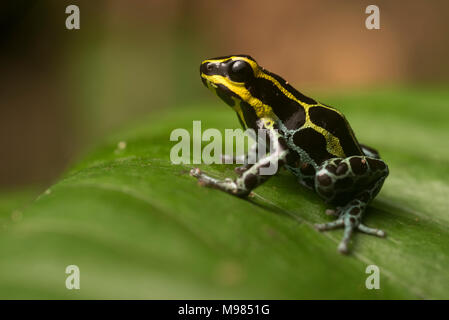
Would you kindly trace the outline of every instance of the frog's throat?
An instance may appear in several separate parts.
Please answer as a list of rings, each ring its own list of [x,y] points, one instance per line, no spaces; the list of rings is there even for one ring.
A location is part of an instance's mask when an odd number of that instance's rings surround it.
[[[246,128],[247,124],[245,119],[243,113],[241,105],[242,100],[241,99],[236,97],[237,96],[231,96],[232,101],[233,99],[233,105],[232,103],[231,108],[235,111]],[[204,77],[206,86],[216,95],[219,96],[217,90],[218,90],[218,86],[206,78],[204,74],[201,74],[201,75],[203,79]]]
[[[208,75],[202,74],[201,76],[205,79],[208,86],[215,86],[215,91],[217,86],[221,84],[237,96],[238,96],[240,100],[244,101],[253,107],[257,116],[260,118],[264,118],[268,117],[275,118],[275,114],[270,106],[265,104],[260,100],[256,97],[252,96],[248,89],[241,83],[236,82],[232,81],[225,77],[220,75]]]

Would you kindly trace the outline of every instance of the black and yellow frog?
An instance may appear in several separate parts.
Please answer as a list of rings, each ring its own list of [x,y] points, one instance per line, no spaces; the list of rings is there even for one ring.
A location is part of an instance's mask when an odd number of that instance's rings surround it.
[[[213,187],[241,197],[246,197],[255,188],[267,180],[271,175],[260,175],[260,169],[271,165],[284,166],[296,176],[301,184],[313,190],[325,201],[335,206],[336,210],[326,210],[326,213],[338,217],[334,222],[316,225],[317,229],[322,231],[340,227],[344,227],[344,236],[338,248],[341,253],[348,253],[348,245],[352,232],[356,229],[368,234],[384,237],[385,233],[381,230],[368,227],[361,223],[362,215],[368,203],[377,195],[389,173],[388,166],[380,157],[377,151],[358,142],[348,122],[340,111],[306,96],[295,89],[281,77],[262,68],[254,59],[247,55],[233,55],[204,60],[199,68],[203,83],[234,109],[243,128],[266,129],[273,148],[271,152],[253,164],[246,163],[235,170],[240,176],[236,179],[218,180],[208,176],[197,169],[191,169],[191,175],[197,178],[202,185]]]

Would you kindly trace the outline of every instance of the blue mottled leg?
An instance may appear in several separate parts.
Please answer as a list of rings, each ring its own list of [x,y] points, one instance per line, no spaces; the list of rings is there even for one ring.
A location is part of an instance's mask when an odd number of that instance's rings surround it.
[[[351,238],[352,233],[353,231],[353,227],[349,225],[345,225],[344,231],[344,235],[338,247],[339,252],[343,253],[347,253],[348,251],[348,244]]]
[[[316,227],[319,231],[324,231],[342,227],[344,228],[344,234],[342,239],[337,249],[342,253],[348,253],[348,245],[352,235],[353,231],[356,229],[367,234],[374,235],[380,237],[384,237],[386,233],[381,230],[367,227],[361,223],[362,215],[366,208],[366,204],[360,200],[354,200],[340,210],[340,215],[337,220],[332,222],[321,224],[317,224]]]
[[[254,143],[249,149],[247,154],[239,155],[239,156],[224,154],[221,157],[223,163],[228,164],[236,163],[238,164],[242,164],[242,166],[238,166],[233,170],[240,176],[251,167],[254,163],[253,161],[256,159],[258,150],[258,144]]]
[[[288,152],[287,150],[279,150],[260,160],[244,172],[241,176],[234,180],[229,178],[222,180],[215,179],[203,173],[200,169],[196,168],[190,171],[190,175],[198,179],[200,185],[218,189],[240,197],[245,197],[255,188],[269,179],[273,175],[262,175],[260,172],[262,168],[274,167],[277,168],[285,164],[285,158]]]
[[[333,203],[347,203],[335,210],[326,210],[326,214],[331,215],[338,216],[337,220],[332,222],[316,225],[317,230],[324,231],[341,227],[344,228],[344,234],[338,248],[341,253],[348,253],[348,245],[354,230],[358,230],[364,233],[380,237],[384,237],[386,233],[381,230],[368,227],[361,223],[362,215],[366,208],[368,203],[376,196],[382,186],[384,181],[388,174],[388,168],[382,160],[363,156],[354,156],[343,159],[332,159],[322,165],[316,174],[315,182],[317,193],[327,201]]]
[[[386,235],[384,231],[379,229],[373,228],[368,227],[360,223],[358,226],[358,230],[364,233],[377,236],[380,237],[385,237],[385,235]]]
[[[316,227],[318,229],[321,231],[325,231],[335,229],[344,226],[344,224],[343,219],[338,219],[338,220],[331,222],[323,224],[317,224]]]

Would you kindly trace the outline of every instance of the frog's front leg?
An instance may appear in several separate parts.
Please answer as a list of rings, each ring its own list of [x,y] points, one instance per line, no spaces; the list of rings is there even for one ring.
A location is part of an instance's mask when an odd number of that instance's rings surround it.
[[[247,154],[240,155],[236,156],[227,154],[223,154],[221,157],[222,161],[226,164],[235,163],[242,164],[242,165],[235,168],[234,171],[240,176],[251,167],[253,163],[251,160],[256,159],[258,150],[258,143],[254,143],[249,149]]]
[[[286,157],[289,151],[280,140],[282,139],[275,131],[270,130],[269,134],[271,142],[273,140],[273,151],[252,165],[247,164],[239,177],[235,180],[228,178],[221,180],[213,178],[205,174],[200,169],[195,168],[190,171],[191,175],[197,178],[200,184],[206,186],[214,188],[242,197],[246,196],[255,188],[267,180],[278,171],[279,167],[283,166],[286,161]],[[264,175],[261,169],[267,169],[268,167],[277,169],[271,174]]]
[[[348,253],[348,244],[355,229],[368,234],[384,237],[385,233],[381,230],[368,227],[361,223],[362,215],[366,208],[368,203],[375,197],[380,190],[386,177],[388,176],[388,168],[384,161],[380,159],[363,156],[354,156],[343,159],[331,159],[322,164],[316,173],[315,180],[315,187],[318,194],[328,202],[340,204],[334,212],[338,220],[329,223],[321,224],[317,224],[316,228],[321,231],[339,228],[344,228],[344,236],[338,248],[341,253]]]

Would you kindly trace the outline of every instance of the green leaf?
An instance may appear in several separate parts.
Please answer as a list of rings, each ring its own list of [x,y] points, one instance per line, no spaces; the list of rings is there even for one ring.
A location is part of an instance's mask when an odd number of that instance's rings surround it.
[[[275,298],[298,299],[328,298],[333,299],[447,298],[449,293],[449,199],[448,133],[447,129],[449,93],[443,88],[430,90],[401,89],[360,92],[337,96],[327,95],[322,101],[336,106],[346,114],[360,141],[377,148],[390,167],[390,174],[380,194],[369,208],[364,218],[367,225],[385,230],[388,235],[384,240],[356,232],[351,245],[352,254],[344,256],[336,251],[342,230],[320,233],[313,228],[314,223],[333,220],[324,213],[327,207],[315,194],[302,188],[290,174],[283,172],[255,190],[256,196],[246,201],[212,189],[200,187],[188,173],[194,165],[174,165],[169,161],[170,149],[175,143],[168,140],[173,128],[192,129],[192,120],[202,120],[202,128],[237,128],[238,122],[229,108],[220,103],[197,106],[181,106],[173,111],[154,114],[148,119],[108,138],[102,145],[23,211],[19,219],[9,221],[0,233],[0,298]],[[73,264],[80,268],[81,290],[67,290],[65,268]],[[365,268],[372,263],[380,268],[380,290],[367,290]],[[213,176],[222,178],[234,176],[233,167],[224,165],[200,165],[201,169]]]
[[[13,221],[17,221],[21,219],[22,215],[22,208],[35,198],[38,193],[37,187],[29,187],[27,188],[0,192],[0,228],[8,228],[8,225]]]

